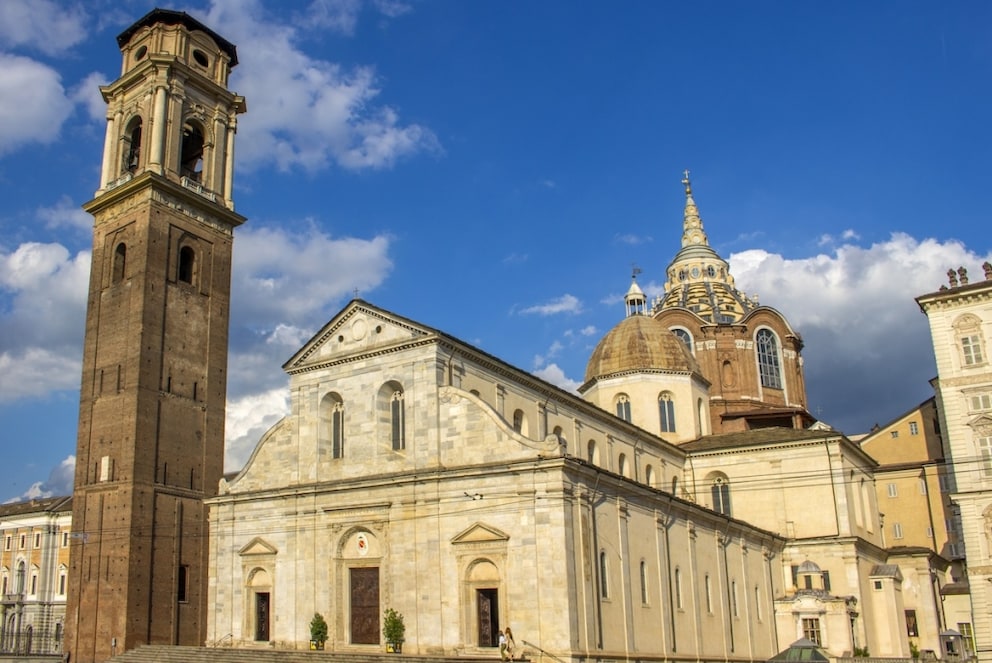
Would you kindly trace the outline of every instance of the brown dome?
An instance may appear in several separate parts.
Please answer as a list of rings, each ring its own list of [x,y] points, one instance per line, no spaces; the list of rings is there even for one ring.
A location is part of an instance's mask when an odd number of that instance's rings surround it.
[[[671,371],[700,373],[699,365],[684,343],[661,322],[652,317],[643,315],[634,315],[624,319],[603,337],[591,355],[585,374],[585,382],[617,373],[641,371]]]

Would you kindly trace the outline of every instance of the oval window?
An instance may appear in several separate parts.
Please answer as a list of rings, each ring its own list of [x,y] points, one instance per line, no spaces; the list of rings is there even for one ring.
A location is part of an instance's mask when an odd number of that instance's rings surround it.
[[[194,59],[196,63],[203,67],[208,67],[209,61],[205,53],[195,48],[192,53]]]
[[[134,57],[135,61],[139,61],[143,59],[147,53],[147,46],[143,45],[136,50]]]

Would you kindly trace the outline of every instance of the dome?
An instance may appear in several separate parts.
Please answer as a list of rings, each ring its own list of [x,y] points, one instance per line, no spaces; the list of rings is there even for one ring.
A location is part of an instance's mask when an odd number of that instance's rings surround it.
[[[820,567],[816,563],[809,560],[807,560],[799,565],[797,572],[801,574],[821,574],[822,572]]]
[[[637,371],[659,371],[700,372],[699,365],[685,344],[661,322],[649,316],[634,315],[624,319],[603,337],[593,352],[587,365],[585,382],[617,373]]]

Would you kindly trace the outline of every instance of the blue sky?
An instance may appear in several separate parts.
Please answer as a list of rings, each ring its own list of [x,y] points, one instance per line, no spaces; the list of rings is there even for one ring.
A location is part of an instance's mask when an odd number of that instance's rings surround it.
[[[964,265],[975,280],[992,253],[987,217],[991,207],[992,5],[982,2],[669,2],[328,0],[309,2],[219,0],[177,4],[237,45],[240,60],[230,84],[249,104],[239,123],[235,200],[248,222],[236,234],[232,302],[227,467],[239,468],[260,436],[286,409],[288,392],[281,364],[354,295],[449,333],[568,389],[580,383],[591,348],[620,318],[633,264],[647,293],[661,292],[665,269],[679,247],[684,198],[679,179],[688,167],[706,232],[743,290],[784,313],[803,337],[810,411],[846,433],[858,433],[901,414],[932,394],[928,382],[935,372],[927,322],[912,298],[942,286],[947,268]],[[97,88],[121,71],[115,36],[155,6],[144,1],[0,1],[0,429],[7,478],[0,501],[71,491],[91,221],[80,209],[97,188],[105,114]]]

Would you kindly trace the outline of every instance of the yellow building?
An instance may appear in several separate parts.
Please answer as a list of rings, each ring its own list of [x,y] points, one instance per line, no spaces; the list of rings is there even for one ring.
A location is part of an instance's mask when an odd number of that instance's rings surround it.
[[[61,652],[66,598],[72,513],[72,498],[57,497],[0,505],[0,654],[57,654]]]

